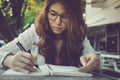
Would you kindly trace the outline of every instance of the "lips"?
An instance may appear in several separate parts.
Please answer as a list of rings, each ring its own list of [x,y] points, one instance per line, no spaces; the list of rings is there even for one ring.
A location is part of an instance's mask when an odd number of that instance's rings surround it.
[[[58,27],[53,27],[53,30],[60,31],[62,29]]]

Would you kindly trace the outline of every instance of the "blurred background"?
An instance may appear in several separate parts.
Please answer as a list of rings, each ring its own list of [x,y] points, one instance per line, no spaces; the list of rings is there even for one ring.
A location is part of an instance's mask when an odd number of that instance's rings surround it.
[[[34,22],[34,20],[38,13],[41,9],[43,5],[44,0],[0,0],[0,39],[2,39],[6,42],[8,42],[12,40],[16,37],[17,37],[19,33],[24,31],[27,27],[29,27],[30,24]]]
[[[120,77],[120,6],[120,0],[82,0],[83,6],[83,15],[86,25],[87,23],[88,29],[88,39],[89,39],[97,54],[100,55],[101,63],[100,68],[104,74],[108,74],[106,73],[104,73],[104,71],[107,72],[106,70],[116,72],[118,72],[119,74],[114,74],[116,75],[110,74],[107,75],[118,77]],[[4,45],[12,40],[16,37],[19,36],[17,35],[27,29],[30,25],[30,24],[34,23],[34,20],[37,15],[42,8],[43,6],[44,0],[0,0],[0,46]]]
[[[117,78],[118,76],[120,79],[120,0],[85,0],[85,14],[84,12],[85,21],[88,27],[88,37],[90,41],[90,42],[96,51],[97,54],[100,55],[101,62],[100,69],[100,70],[102,73],[103,74],[115,77]],[[117,73],[118,71],[118,74],[113,74],[116,73]]]

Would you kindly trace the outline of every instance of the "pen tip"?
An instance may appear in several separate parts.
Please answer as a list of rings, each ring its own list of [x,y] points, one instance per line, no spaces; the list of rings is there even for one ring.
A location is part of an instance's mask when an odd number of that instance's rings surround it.
[[[38,64],[33,65],[38,68],[39,67]]]
[[[34,65],[37,70],[38,71],[42,70],[40,69],[38,64],[36,64]]]

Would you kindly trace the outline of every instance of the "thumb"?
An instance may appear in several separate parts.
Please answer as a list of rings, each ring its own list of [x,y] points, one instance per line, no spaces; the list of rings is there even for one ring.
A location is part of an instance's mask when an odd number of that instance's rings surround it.
[[[80,59],[80,61],[84,68],[87,64],[86,60],[84,56],[81,56]]]
[[[33,55],[34,59],[34,64],[37,64],[37,55]]]

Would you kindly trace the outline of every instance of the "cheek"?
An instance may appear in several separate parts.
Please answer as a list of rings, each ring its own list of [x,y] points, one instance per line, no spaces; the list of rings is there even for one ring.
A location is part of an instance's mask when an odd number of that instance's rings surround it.
[[[53,22],[49,20],[48,21],[50,26],[52,26],[50,25],[54,23]]]
[[[68,27],[68,24],[66,23],[67,24],[63,24],[64,29],[65,31]]]
[[[51,29],[54,23],[53,21],[49,21],[49,25]]]
[[[63,30],[66,30],[68,28],[66,24],[63,28]]]

